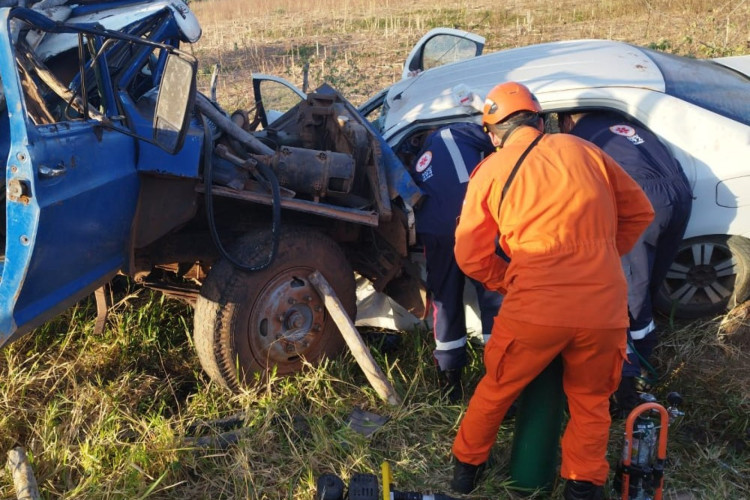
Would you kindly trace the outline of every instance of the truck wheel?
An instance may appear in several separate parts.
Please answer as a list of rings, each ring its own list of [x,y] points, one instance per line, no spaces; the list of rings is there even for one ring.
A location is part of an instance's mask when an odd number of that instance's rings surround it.
[[[242,386],[250,385],[256,377],[263,379],[268,371],[274,370],[279,375],[287,375],[300,371],[305,361],[316,364],[326,357],[332,357],[340,353],[344,346],[344,341],[318,292],[308,280],[308,275],[317,269],[330,284],[349,316],[353,318],[356,312],[355,282],[352,269],[340,247],[331,239],[317,231],[302,229],[287,229],[282,231],[275,259],[268,268],[255,272],[240,271],[223,258],[214,265],[207,276],[196,304],[194,320],[194,343],[202,366],[212,379],[224,386],[236,391]],[[231,256],[244,263],[265,262],[271,245],[271,231],[258,231],[243,236],[230,250]]]

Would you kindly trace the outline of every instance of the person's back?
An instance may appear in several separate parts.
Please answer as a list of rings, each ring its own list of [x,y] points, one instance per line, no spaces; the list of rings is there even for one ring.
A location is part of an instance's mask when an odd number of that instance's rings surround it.
[[[427,137],[414,166],[412,175],[416,183],[424,193],[425,197],[415,212],[417,233],[454,235],[456,219],[460,212],[470,174],[481,160],[493,151],[492,145],[480,126],[473,123],[459,123],[436,130]]]
[[[501,422],[512,402],[558,355],[563,361],[563,385],[571,416],[562,439],[561,477],[568,479],[563,493],[566,500],[589,500],[600,497],[610,467],[605,457],[609,434],[608,400],[619,380],[625,348],[626,300],[627,289],[618,257],[629,251],[654,214],[642,190],[611,158],[594,145],[574,137],[544,135],[539,102],[525,86],[516,82],[505,82],[492,89],[484,101],[483,122],[498,151],[486,159],[471,176],[456,233],[455,259],[463,271],[490,289],[507,292],[484,352],[486,372],[478,385],[460,425],[452,449],[455,459],[452,489],[465,494],[474,489],[482,465],[487,460]],[[507,258],[499,256],[495,248],[497,238]]]
[[[506,254],[513,255],[505,275],[504,286],[507,291],[503,306],[503,315],[542,325],[576,326],[583,325],[610,327],[627,326],[625,283],[617,247],[618,229],[618,210],[609,181],[608,166],[599,151],[580,139],[564,135],[545,135],[520,167],[495,219],[500,227],[500,244]],[[493,155],[487,158],[471,177],[474,186],[492,185],[486,202],[489,207],[499,207],[502,187],[508,176],[511,161],[515,161],[538,131],[528,128],[514,133],[513,141],[505,146],[503,156]],[[471,248],[455,248],[459,262],[472,262]],[[465,207],[462,216],[463,230],[474,230],[464,219],[471,216],[471,207]]]
[[[608,112],[592,112],[583,114],[575,123],[569,133],[593,143],[609,155],[644,189],[652,181],[668,180],[680,188],[690,185],[679,163],[655,135],[647,129],[625,119],[619,114]]]

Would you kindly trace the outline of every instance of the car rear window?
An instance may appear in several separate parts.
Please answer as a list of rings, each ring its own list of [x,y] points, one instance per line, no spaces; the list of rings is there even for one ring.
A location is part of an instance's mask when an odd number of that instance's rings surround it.
[[[750,79],[738,72],[711,61],[687,58],[651,50],[643,49],[660,69],[665,80],[667,94],[671,95],[747,125],[750,125]]]

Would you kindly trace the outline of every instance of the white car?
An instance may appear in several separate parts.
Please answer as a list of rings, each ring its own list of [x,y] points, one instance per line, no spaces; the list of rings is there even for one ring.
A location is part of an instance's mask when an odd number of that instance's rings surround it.
[[[609,40],[585,40],[553,42],[483,54],[484,37],[454,29],[436,28],[425,35],[412,50],[405,63],[401,80],[371,98],[358,108],[406,163],[429,131],[439,126],[462,121],[481,122],[481,107],[488,91],[500,82],[513,80],[525,83],[540,100],[550,133],[557,131],[557,111],[607,110],[619,113],[655,132],[681,164],[692,186],[694,199],[692,213],[682,246],[655,301],[657,308],[666,314],[684,318],[723,314],[727,308],[750,298],[750,76],[750,55],[701,61]],[[258,94],[261,81],[254,83]],[[256,94],[256,101],[266,100]]]
[[[480,55],[484,40],[476,35],[438,28],[421,39],[404,66],[404,78],[359,107],[397,153],[404,156],[421,143],[423,134],[437,126],[462,121],[480,121],[483,98],[493,86],[504,81],[522,81],[538,98],[544,111],[549,132],[556,131],[556,111],[610,110],[637,121],[660,137],[682,166],[690,181],[694,198],[692,214],[682,245],[655,303],[662,312],[684,318],[723,313],[727,307],[750,298],[750,77],[750,56],[703,60],[685,58],[614,41],[584,40],[547,43]],[[458,57],[462,53],[465,59],[440,65],[442,56]]]

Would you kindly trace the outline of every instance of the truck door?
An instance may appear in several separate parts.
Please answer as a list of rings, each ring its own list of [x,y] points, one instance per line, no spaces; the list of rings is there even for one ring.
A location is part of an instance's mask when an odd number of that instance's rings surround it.
[[[6,163],[6,193],[5,208],[6,228],[5,249],[0,286],[0,346],[46,321],[109,280],[128,260],[130,231],[137,200],[139,183],[136,173],[135,138],[117,131],[105,128],[101,124],[108,111],[104,102],[95,102],[96,96],[88,96],[91,108],[83,114],[59,95],[66,88],[54,90],[59,83],[54,70],[34,60],[33,52],[23,39],[23,25],[19,40],[14,48],[9,27],[9,9],[0,9],[0,70],[6,102],[10,138]]]

